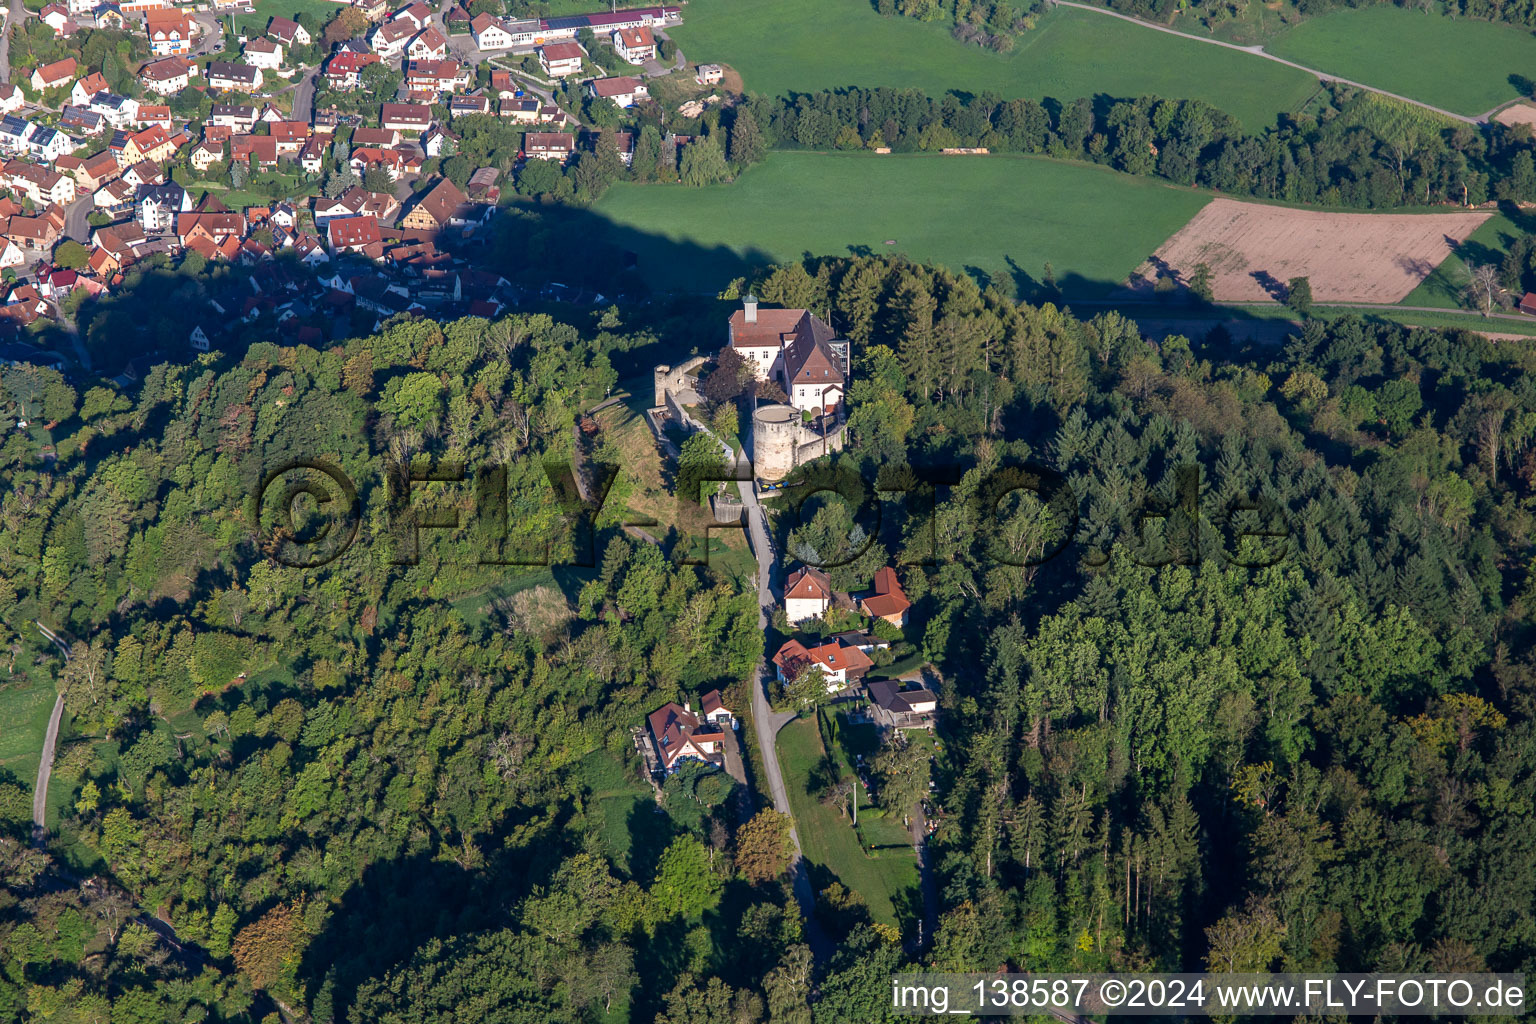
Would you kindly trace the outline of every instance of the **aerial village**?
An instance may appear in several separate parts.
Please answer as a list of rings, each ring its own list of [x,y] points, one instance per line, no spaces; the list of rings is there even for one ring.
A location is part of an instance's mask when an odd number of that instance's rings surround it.
[[[395,9],[378,0],[333,4],[326,18],[263,16],[243,2],[177,7],[165,0],[51,3],[11,28],[9,80],[0,89],[0,269],[4,282],[0,363],[92,367],[85,345],[39,345],[31,335],[53,323],[70,335],[80,303],[113,293],[143,260],[182,271],[225,262],[244,271],[221,278],[199,323],[121,367],[129,382],[153,360],[217,349],[230,331],[258,324],[284,340],[314,343],[357,333],[394,314],[495,316],[520,298],[507,280],[472,257],[523,176],[533,184],[587,154],[631,161],[637,133],[619,130],[622,111],[647,99],[649,82],[671,73],[703,89],[721,80],[720,66],[686,64],[664,37],[681,8],[656,6],[523,21],[444,2],[437,10],[420,1]],[[463,126],[477,120],[480,133],[495,132],[499,154],[510,138],[516,158],[481,167],[458,152]],[[22,70],[33,54],[72,54]],[[668,136],[671,160],[687,138]]]

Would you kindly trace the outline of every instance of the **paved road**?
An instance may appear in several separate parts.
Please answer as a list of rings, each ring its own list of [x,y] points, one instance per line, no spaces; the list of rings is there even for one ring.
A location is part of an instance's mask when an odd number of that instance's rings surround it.
[[[85,193],[65,207],[65,233],[67,237],[82,244],[88,244],[91,229],[87,218],[94,208],[93,194]]]
[[[33,811],[33,841],[40,846],[46,839],[47,833],[46,820],[47,795],[55,753],[57,738],[64,708],[64,699],[61,693],[56,699],[47,726],[34,790]],[[67,645],[52,631],[38,622],[34,622],[38,629],[58,647],[66,663],[71,659]]]
[[[785,724],[797,717],[793,712],[774,712],[767,699],[767,688],[774,677],[764,657],[757,665],[758,682],[752,689],[753,724],[765,778],[776,809],[794,821],[776,748],[776,735]],[[763,510],[757,501],[751,479],[738,482],[748,526],[748,539],[758,564],[759,628],[766,632],[776,602],[772,588],[776,566]],[[814,913],[815,895],[802,852],[797,826],[792,825],[790,834],[793,845],[790,873],[795,896],[805,922],[807,941],[817,959],[825,960],[835,948],[820,928]]]
[[[25,10],[22,0],[11,0],[3,29],[0,33],[0,81],[10,82],[9,41],[13,25],[18,24],[25,15]]]
[[[1465,123],[1474,124],[1486,122],[1499,107],[1474,117],[1463,115],[1375,87],[1311,68],[1266,52],[1261,45],[1245,46],[1184,32],[1095,6],[1070,0],[1053,0],[1057,5],[1075,8],[1126,21],[1156,31],[1257,56],[1310,74],[1322,81],[1348,85],[1411,104]]]
[[[313,121],[313,104],[319,67],[307,71],[297,84],[294,94],[293,107],[291,116],[293,120],[308,121]]]

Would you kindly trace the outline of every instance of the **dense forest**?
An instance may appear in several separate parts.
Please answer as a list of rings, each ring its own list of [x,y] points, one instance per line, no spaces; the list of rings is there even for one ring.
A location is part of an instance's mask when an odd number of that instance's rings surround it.
[[[830,500],[788,539],[839,558],[850,585],[871,565],[897,563],[915,609],[909,636],[943,673],[944,749],[935,766],[940,928],[925,939],[872,922],[855,892],[825,887],[815,917],[831,948],[813,951],[784,877],[786,823],[716,777],[682,773],[616,821],[609,796],[639,778],[629,732],[658,704],[720,686],[737,708],[762,643],[754,593],[716,567],[690,564],[670,532],[654,543],[619,528],[634,483],[613,438],[572,429],[579,411],[654,363],[717,344],[728,303],[697,300],[619,311],[435,323],[404,318],[325,350],[264,344],[155,369],[135,394],[73,387],[49,371],[6,370],[0,408],[48,431],[9,430],[0,452],[0,648],[11,655],[4,686],[58,684],[70,716],[56,771],[68,795],[47,849],[28,846],[30,779],[0,778],[0,1016],[27,1021],[271,1021],[485,1021],[839,1022],[888,1020],[888,973],[909,962],[947,969],[1536,968],[1536,741],[1531,578],[1536,422],[1530,351],[1468,333],[1310,320],[1281,348],[1236,347],[1223,334],[1150,343],[1123,317],[1011,302],[997,287],[898,259],[856,258],[777,267],[750,283],[766,303],[827,309],[853,343],[848,450],[816,468],[864,480],[893,513],[853,533],[853,507]],[[284,566],[284,546],[319,539],[335,507],[315,505],[274,533],[257,489],[265,471],[298,458],[323,460],[358,483],[357,542],[324,566]],[[548,481],[548,460],[622,469],[599,513]],[[1036,464],[1061,476],[1074,503],[986,490],[1000,469]],[[474,474],[456,484],[455,465],[506,467],[501,527],[482,533]],[[553,567],[494,565],[549,541]],[[32,626],[35,618],[65,634],[68,662]],[[422,538],[413,558],[402,488]]]
[[[730,159],[741,164],[753,163],[767,147],[856,149],[888,146],[897,151],[934,151],[954,147],[984,147],[997,152],[1042,154],[1061,159],[1087,159],[1128,173],[1158,176],[1179,184],[1290,202],[1366,208],[1481,202],[1493,198],[1536,201],[1536,168],[1529,133],[1496,126],[1453,125],[1400,102],[1350,88],[1334,86],[1317,112],[1289,118],[1259,133],[1248,132],[1230,115],[1204,102],[1146,96],[1134,99],[1082,98],[1072,101],[1007,100],[990,93],[934,99],[914,90],[856,88],[774,99],[753,97],[730,126]]]

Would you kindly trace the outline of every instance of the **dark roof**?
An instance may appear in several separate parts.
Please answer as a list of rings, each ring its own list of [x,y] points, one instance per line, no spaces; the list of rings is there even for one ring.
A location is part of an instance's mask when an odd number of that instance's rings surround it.
[[[882,680],[866,684],[871,698],[877,705],[892,712],[906,714],[915,713],[912,703],[937,702],[937,696],[927,689],[901,690],[899,680]]]

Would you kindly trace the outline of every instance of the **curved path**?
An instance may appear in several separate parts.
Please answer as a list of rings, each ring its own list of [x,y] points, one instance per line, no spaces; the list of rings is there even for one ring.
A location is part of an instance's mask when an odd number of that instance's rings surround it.
[[[1489,111],[1474,117],[1460,114],[1417,100],[1312,68],[1266,52],[1262,45],[1246,46],[1189,33],[1074,0],[1054,0],[1055,4],[1087,11],[1129,22],[1148,29],[1215,46],[1250,54],[1312,75],[1322,81],[1348,85],[1413,105],[1468,124],[1486,123],[1493,113],[1508,104],[1501,104]]]
[[[46,819],[47,795],[60,725],[64,708],[64,696],[59,694],[52,709],[46,731],[34,790],[33,809],[33,840],[40,845],[47,837]],[[70,659],[69,648],[56,633],[34,620],[36,627],[60,650],[66,664]]]

